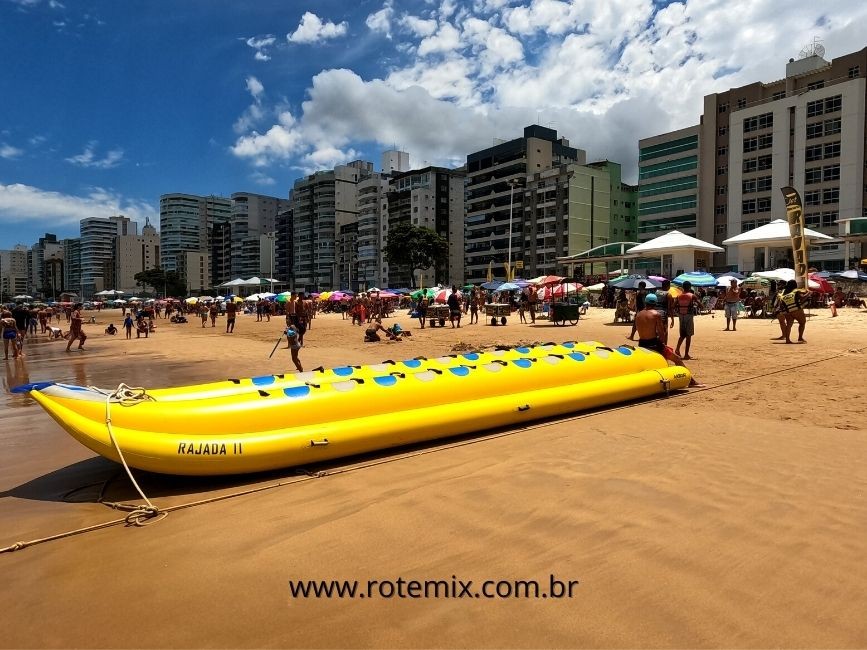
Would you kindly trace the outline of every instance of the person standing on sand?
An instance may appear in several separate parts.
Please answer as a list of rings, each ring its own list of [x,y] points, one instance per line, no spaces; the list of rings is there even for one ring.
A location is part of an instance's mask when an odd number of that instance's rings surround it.
[[[454,285],[449,296],[448,296],[447,301],[450,311],[450,317],[452,328],[455,328],[455,321],[457,321],[457,327],[460,328],[461,312],[461,305],[460,296],[457,291],[456,285]]]
[[[738,304],[740,301],[740,292],[737,286],[737,279],[731,279],[729,288],[726,291],[724,297],[725,304],[724,308],[725,310],[726,326],[724,331],[729,331],[731,326],[731,331],[736,331],[736,327],[738,308]]]
[[[640,313],[644,308],[644,304],[646,293],[646,282],[640,281],[638,284],[638,288],[635,294],[635,307],[636,313]],[[636,327],[635,322],[633,319],[632,329],[628,339],[633,340],[636,333]]]
[[[303,346],[304,342],[304,336],[307,330],[308,322],[308,312],[307,303],[304,298],[304,292],[300,291],[297,298],[296,305],[296,325],[295,329],[297,333],[298,341],[299,345]]]
[[[806,324],[806,316],[803,309],[801,298],[801,294],[805,290],[797,288],[797,282],[794,280],[789,280],[786,284],[780,299],[781,308],[785,315],[785,341],[788,345],[792,343],[790,337],[793,324],[798,321],[799,327],[798,338],[797,343],[807,343],[803,336]]]
[[[428,305],[428,301],[426,297],[422,296],[416,308],[416,313],[420,323],[421,329],[425,329],[425,322],[427,311]]]
[[[685,281],[682,288],[684,292],[675,299],[675,304],[680,323],[679,330],[679,337],[675,352],[679,357],[681,354],[681,345],[685,342],[685,353],[682,358],[686,360],[691,359],[690,353],[691,339],[694,334],[694,316],[700,305],[698,297],[692,293],[692,286],[689,281]]]
[[[237,308],[236,304],[232,301],[226,302],[226,333],[233,333],[235,324]]]
[[[133,326],[133,319],[131,314],[126,314],[123,322],[123,326],[126,332],[126,338],[131,340],[131,333]]]
[[[662,342],[667,345],[669,330],[674,327],[674,314],[675,310],[674,303],[674,298],[670,295],[671,281],[665,278],[662,283],[660,289],[655,292],[657,300],[655,309],[659,314],[662,320],[664,326],[664,334],[661,338]]]
[[[10,342],[13,346],[13,358],[19,358],[19,352],[17,342],[18,335],[16,322],[10,311],[3,309],[0,313],[0,336],[2,336],[4,347],[4,359],[9,360],[9,350]]]
[[[69,337],[66,352],[70,351],[73,342],[76,340],[80,341],[77,349],[84,350],[84,344],[87,338],[83,331],[83,319],[81,313],[81,302],[74,305],[70,318],[70,330],[68,336]]]
[[[199,306],[199,314],[201,318],[202,328],[205,328],[207,320],[208,314],[208,310],[206,305],[203,304]]]
[[[634,321],[639,340],[638,347],[651,350],[659,353],[667,360],[673,362],[676,366],[686,367],[682,358],[663,342],[663,338],[667,336],[667,330],[666,325],[660,314],[655,308],[658,303],[657,293],[650,293],[645,298],[644,309],[636,313]],[[691,375],[689,387],[703,387]]]
[[[210,306],[208,310],[210,317],[212,328],[215,328],[215,325],[218,313],[218,309],[217,305],[214,301]]]

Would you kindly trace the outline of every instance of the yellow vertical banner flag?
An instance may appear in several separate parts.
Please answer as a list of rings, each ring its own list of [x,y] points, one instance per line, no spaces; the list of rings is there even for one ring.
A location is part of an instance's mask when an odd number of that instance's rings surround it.
[[[489,261],[489,265],[487,273],[487,281],[490,283],[493,279],[493,260]]]
[[[807,289],[809,285],[808,243],[805,233],[805,219],[800,195],[795,188],[787,186],[781,188],[785,201],[787,218],[792,244],[795,276],[800,288]]]

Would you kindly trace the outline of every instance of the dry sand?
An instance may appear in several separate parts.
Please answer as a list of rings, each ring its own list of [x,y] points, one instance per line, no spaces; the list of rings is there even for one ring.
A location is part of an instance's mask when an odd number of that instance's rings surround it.
[[[323,478],[298,477],[293,470],[261,476],[214,480],[141,475],[143,488],[162,507],[285,481],[286,486],[174,512],[163,521],[141,528],[117,526],[0,555],[0,646],[141,647],[409,646],[414,647],[867,647],[867,468],[867,422],[863,399],[867,313],[843,309],[839,318],[817,311],[807,326],[808,345],[784,345],[768,340],[779,333],[774,322],[741,320],[737,332],[723,332],[723,318],[698,317],[691,369],[710,389],[531,427],[332,464]],[[121,322],[117,312],[88,327],[88,351],[64,353],[64,343],[34,342],[24,362],[6,362],[4,387],[47,378],[96,385],[171,385],[288,370],[291,365],[284,349],[267,360],[281,324],[240,317],[235,335],[198,325],[160,325],[152,338],[130,341],[101,334],[105,321]],[[3,393],[0,446],[0,547],[114,519],[119,513],[96,502],[101,484],[118,468],[72,441],[29,397]],[[475,345],[576,339],[621,344],[630,329],[610,324],[612,311],[594,310],[576,327],[479,325],[421,331],[403,315],[414,336],[404,343],[361,344],[362,330],[331,314],[317,318],[301,355],[306,367],[447,353],[459,342]],[[539,580],[546,587],[550,576],[580,582],[571,599],[290,599],[288,580],[452,580]],[[136,500],[125,478],[110,482],[107,499]]]

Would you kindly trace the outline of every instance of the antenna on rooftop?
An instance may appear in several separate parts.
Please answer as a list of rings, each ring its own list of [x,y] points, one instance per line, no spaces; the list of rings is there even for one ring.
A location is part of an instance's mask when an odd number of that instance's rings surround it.
[[[804,47],[799,53],[799,59],[804,59],[813,56],[823,57],[826,51],[824,45],[822,45],[821,40],[817,35],[813,40]]]

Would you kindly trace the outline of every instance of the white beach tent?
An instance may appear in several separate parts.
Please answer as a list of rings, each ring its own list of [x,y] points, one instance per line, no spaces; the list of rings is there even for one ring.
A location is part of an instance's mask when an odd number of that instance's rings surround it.
[[[706,268],[710,266],[710,253],[725,251],[721,247],[685,234],[676,230],[667,233],[628,249],[627,253],[628,257],[655,258],[660,258],[660,273],[667,277],[673,277],[675,270],[693,271],[701,267]],[[665,260],[670,255],[670,261]]]
[[[767,224],[731,237],[723,241],[724,246],[737,246],[737,264],[741,273],[747,273],[753,270],[756,264],[755,249],[764,249],[764,267],[771,266],[770,253],[770,248],[783,248],[791,250],[791,237],[788,222],[782,219],[776,219]],[[805,228],[804,234],[809,244],[820,240],[827,241],[833,240],[833,237],[811,229]],[[730,264],[733,258],[729,256]]]

